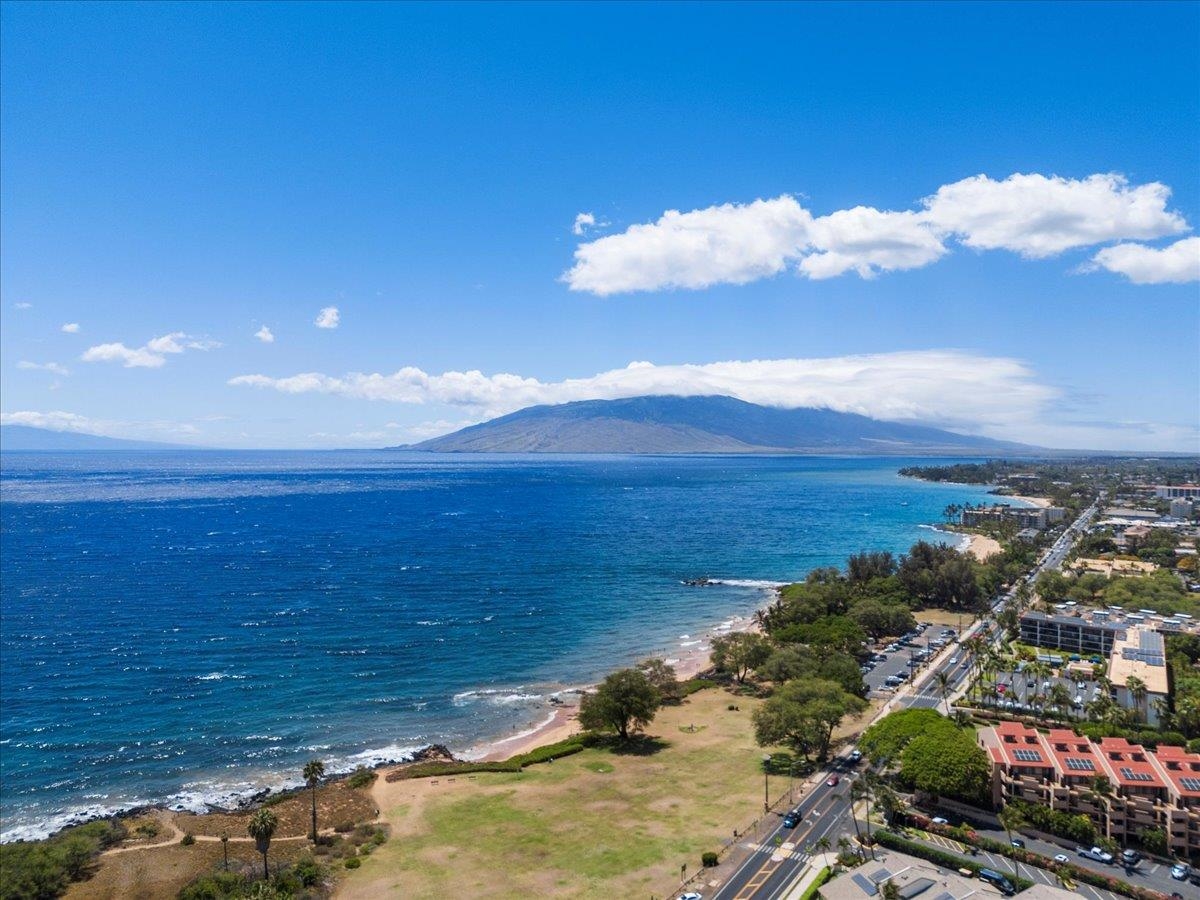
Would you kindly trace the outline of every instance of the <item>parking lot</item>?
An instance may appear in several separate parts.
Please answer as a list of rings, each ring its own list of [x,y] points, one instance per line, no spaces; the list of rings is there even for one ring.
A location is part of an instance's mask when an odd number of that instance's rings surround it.
[[[920,625],[918,629],[896,642],[879,648],[869,670],[864,673],[864,680],[872,693],[879,694],[890,693],[897,686],[906,682],[912,673],[922,671],[925,665],[944,647],[957,640],[957,630],[946,626]],[[888,683],[889,678],[903,678],[903,681]],[[961,665],[962,660],[952,665]]]
[[[981,698],[979,702],[1016,713],[1035,712],[1040,708],[1038,704],[1047,708],[1053,705],[1050,698],[1056,684],[1062,685],[1068,698],[1064,713],[1074,718],[1087,719],[1087,705],[1101,695],[1101,689],[1093,676],[1054,674],[1035,678],[1029,674],[1026,666],[1020,668],[1006,669],[984,677],[978,694],[972,692],[969,696]],[[1039,696],[1047,699],[1033,702]]]

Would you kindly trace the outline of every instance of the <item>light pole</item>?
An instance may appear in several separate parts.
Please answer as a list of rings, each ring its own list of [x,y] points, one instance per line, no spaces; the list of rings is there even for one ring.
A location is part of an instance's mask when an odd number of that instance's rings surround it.
[[[769,766],[771,759],[770,754],[764,754],[763,758],[764,770],[764,813],[768,812],[770,807],[769,800]]]
[[[224,858],[224,869],[228,872],[228,842],[229,838],[227,833],[223,833],[221,836]]]

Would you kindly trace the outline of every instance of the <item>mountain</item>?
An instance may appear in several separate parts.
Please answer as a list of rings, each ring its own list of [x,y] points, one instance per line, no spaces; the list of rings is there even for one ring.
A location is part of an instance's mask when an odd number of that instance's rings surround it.
[[[616,400],[581,401],[559,405],[530,407],[453,433],[399,449],[445,452],[523,452],[668,454],[673,453],[754,453],[758,452],[981,455],[1036,452],[1036,447],[959,434],[927,426],[882,421],[859,415],[814,408],[788,409],[760,406],[726,396],[647,396]]]
[[[12,424],[0,426],[0,451],[38,451],[153,450],[192,449],[186,445],[161,442],[129,440],[75,432],[56,431],[23,425]]]

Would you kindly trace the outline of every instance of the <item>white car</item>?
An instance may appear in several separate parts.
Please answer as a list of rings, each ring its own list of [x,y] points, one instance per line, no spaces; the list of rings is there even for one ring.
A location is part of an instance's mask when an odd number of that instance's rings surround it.
[[[1171,877],[1176,880],[1186,880],[1192,872],[1190,866],[1184,863],[1175,864],[1170,871]]]
[[[1065,854],[1056,854],[1053,858],[1054,862],[1064,864],[1069,862],[1069,857]]]
[[[954,656],[949,659],[948,663],[951,665],[957,664],[959,661],[959,656]]]
[[[948,820],[944,818],[939,816],[940,817],[934,817],[930,820],[933,824],[942,825],[949,825]]]
[[[703,900],[702,895],[697,892],[688,892],[678,896],[678,900]]]

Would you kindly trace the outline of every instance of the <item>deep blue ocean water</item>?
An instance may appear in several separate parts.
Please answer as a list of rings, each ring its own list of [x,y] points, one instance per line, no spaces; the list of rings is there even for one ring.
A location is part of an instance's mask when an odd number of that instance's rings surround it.
[[[390,758],[435,741],[462,750],[545,719],[550,695],[655,652],[672,656],[706,630],[765,604],[764,583],[792,580],[862,549],[905,550],[951,502],[982,501],[985,489],[917,482],[895,474],[909,460],[852,458],[473,457],[348,451],[321,453],[223,452],[9,453],[0,458],[0,814],[5,838],[39,834],[76,816],[162,800],[192,808],[296,780],[302,761],[318,755],[335,771]],[[681,584],[700,575],[732,582],[702,589]]]

